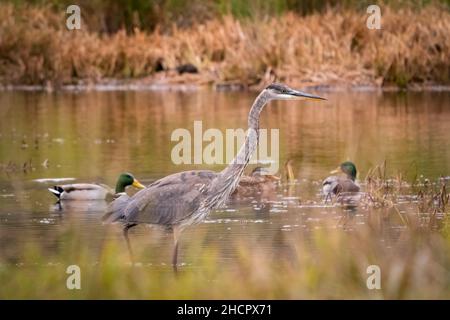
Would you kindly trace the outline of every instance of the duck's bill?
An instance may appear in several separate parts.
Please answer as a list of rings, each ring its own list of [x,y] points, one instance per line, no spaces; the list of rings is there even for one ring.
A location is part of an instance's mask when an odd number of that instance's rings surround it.
[[[342,173],[342,171],[340,167],[339,167],[335,169],[331,171],[330,170],[330,174],[337,174]]]
[[[144,189],[146,187],[137,180],[135,178],[132,184],[133,187],[140,189]]]
[[[300,99],[317,100],[327,100],[327,99],[322,97],[304,92],[297,90],[291,89],[288,93],[289,95],[295,99]]]

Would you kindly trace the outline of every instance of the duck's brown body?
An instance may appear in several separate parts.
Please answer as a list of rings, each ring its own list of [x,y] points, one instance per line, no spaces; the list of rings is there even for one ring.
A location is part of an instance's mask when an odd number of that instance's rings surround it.
[[[247,176],[242,176],[238,186],[232,195],[235,198],[246,198],[251,197],[257,195],[269,195],[274,193],[276,189],[277,183],[279,182],[280,178],[276,176],[267,174],[268,175],[254,174]]]

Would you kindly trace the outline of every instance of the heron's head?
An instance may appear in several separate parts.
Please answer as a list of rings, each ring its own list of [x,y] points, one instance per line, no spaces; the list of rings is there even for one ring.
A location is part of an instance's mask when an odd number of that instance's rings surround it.
[[[266,95],[267,94],[269,99],[274,100],[303,100],[307,99],[316,100],[326,100],[326,99],[318,96],[293,89],[284,84],[280,83],[273,83],[265,88]]]
[[[357,175],[357,170],[355,164],[349,161],[348,161],[341,163],[339,167],[331,172],[333,174],[343,173],[353,180],[355,180]]]
[[[126,187],[131,185],[136,188],[141,189],[145,188],[145,186],[140,183],[132,174],[128,173],[121,173],[117,181],[116,188],[116,193],[119,193],[124,192]]]

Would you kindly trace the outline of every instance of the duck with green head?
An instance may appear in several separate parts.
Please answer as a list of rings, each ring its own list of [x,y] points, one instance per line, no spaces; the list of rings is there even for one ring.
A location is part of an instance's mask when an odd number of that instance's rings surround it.
[[[357,175],[357,170],[355,164],[349,161],[347,161],[340,164],[338,168],[330,172],[333,176],[327,177],[323,182],[322,190],[324,195],[328,198],[333,194],[338,195],[344,193],[355,193],[360,191],[360,187],[355,180]]]
[[[104,200],[110,197],[114,197],[115,195],[124,193],[127,186],[133,186],[136,188],[141,189],[145,188],[131,173],[122,173],[118,178],[116,185],[115,190],[106,185],[100,184],[79,183],[75,184],[57,185],[48,189],[53,194],[60,200]]]

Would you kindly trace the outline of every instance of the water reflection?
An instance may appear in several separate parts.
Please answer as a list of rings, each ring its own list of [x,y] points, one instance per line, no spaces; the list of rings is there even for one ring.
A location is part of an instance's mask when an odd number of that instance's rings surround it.
[[[107,209],[108,203],[104,200],[91,200],[87,201],[83,200],[62,200],[57,202],[51,206],[51,212],[60,213],[75,212],[90,213],[103,212]]]
[[[217,92],[199,90],[190,92],[82,92],[64,93],[2,92],[0,98],[0,244],[2,256],[20,260],[20,245],[27,242],[38,242],[50,250],[55,247],[59,228],[64,225],[76,224],[81,227],[82,236],[90,240],[94,248],[106,237],[121,237],[120,230],[115,230],[113,235],[109,235],[99,220],[107,204],[103,201],[93,202],[65,202],[55,206],[53,196],[45,190],[54,182],[45,179],[76,177],[75,182],[96,182],[114,185],[118,172],[129,171],[146,184],[173,172],[198,168],[220,170],[222,165],[174,165],[169,158],[174,144],[170,140],[171,131],[178,128],[192,129],[194,120],[203,120],[203,128],[245,128],[248,110],[255,97],[255,93]],[[386,160],[391,173],[401,172],[407,179],[422,175],[431,179],[450,175],[450,137],[448,130],[450,123],[449,93],[360,93],[326,93],[329,102],[321,104],[275,102],[265,108],[261,118],[262,128],[280,128],[280,164],[292,158],[297,180],[295,184],[280,184],[274,194],[232,200],[225,209],[213,213],[207,222],[187,232],[186,238],[200,232],[223,249],[222,257],[225,261],[237,253],[229,252],[227,242],[237,238],[257,242],[259,247],[268,253],[289,251],[290,234],[300,232],[307,238],[310,230],[325,228],[341,228],[348,230],[370,223],[379,231],[387,247],[401,238],[402,224],[393,213],[381,212],[383,209],[337,207],[324,203],[320,193],[321,180],[343,160],[352,159],[360,169],[362,180],[369,168]],[[155,246],[171,245],[170,237],[137,227],[137,236]],[[413,210],[410,201],[405,201],[403,210]]]

